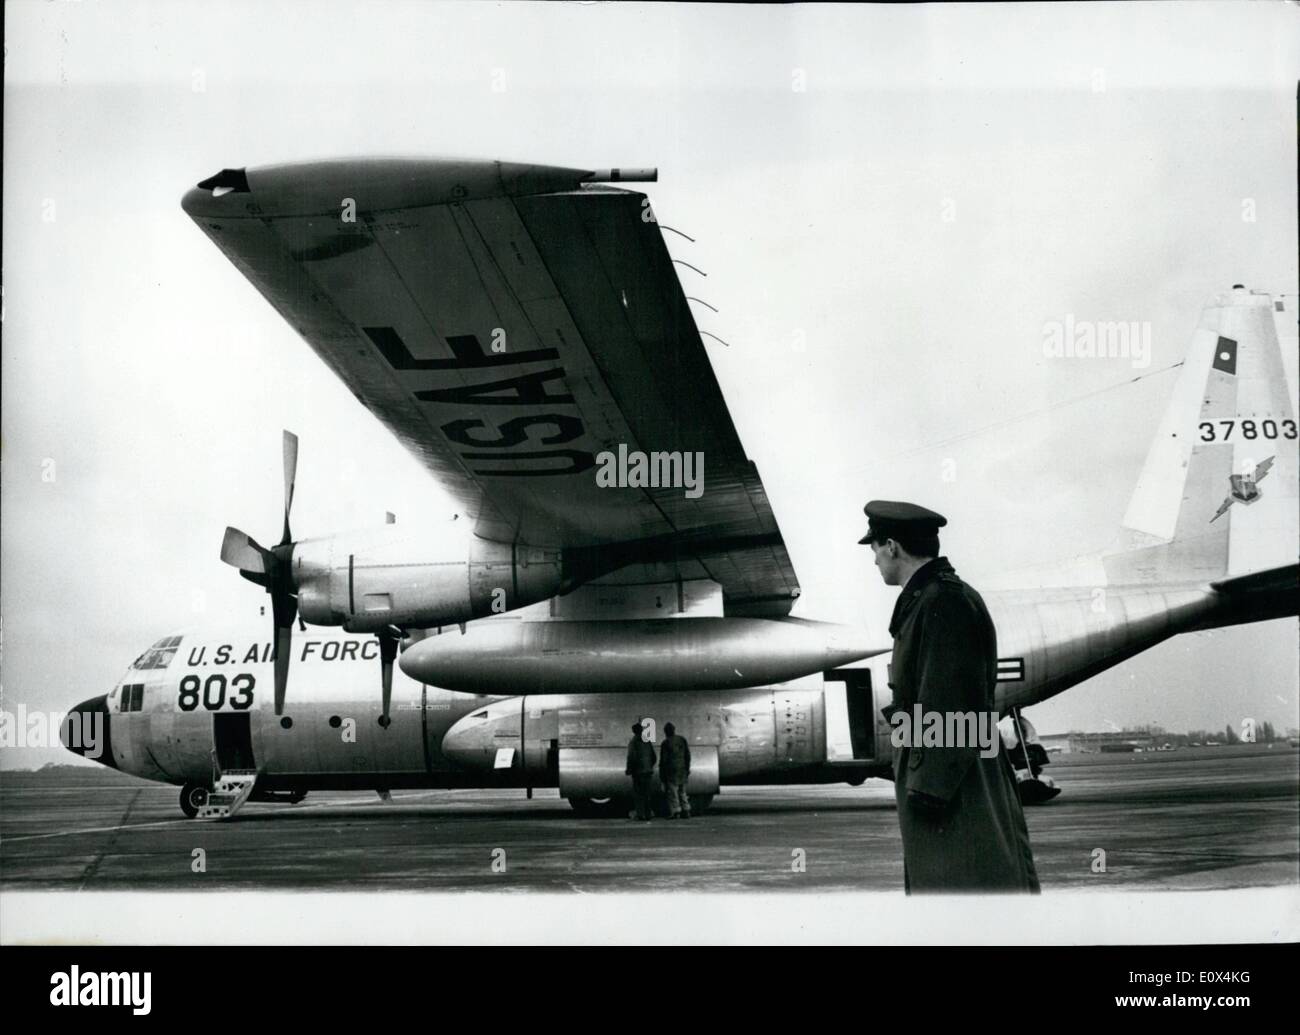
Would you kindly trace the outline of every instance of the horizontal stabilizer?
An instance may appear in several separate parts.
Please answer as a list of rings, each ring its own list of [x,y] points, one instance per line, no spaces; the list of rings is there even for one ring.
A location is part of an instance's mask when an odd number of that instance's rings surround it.
[[[1289,617],[1300,615],[1300,565],[1290,564],[1223,579],[1210,583],[1217,596],[1219,604],[1212,621],[1205,623],[1204,628]]]
[[[1266,592],[1283,592],[1288,590],[1300,592],[1300,563],[1285,566],[1226,579],[1212,583],[1212,588],[1219,592],[1231,594]]]

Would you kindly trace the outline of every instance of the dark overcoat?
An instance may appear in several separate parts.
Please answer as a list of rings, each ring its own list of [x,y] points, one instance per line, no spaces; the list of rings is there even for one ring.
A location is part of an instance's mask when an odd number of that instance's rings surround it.
[[[674,733],[662,742],[660,753],[659,771],[661,780],[665,783],[684,783],[689,776],[691,761],[689,744],[683,736]]]
[[[639,735],[635,735],[629,740],[625,774],[632,776],[653,776],[657,759],[655,750],[653,745],[643,740]]]
[[[904,850],[905,888],[910,892],[1038,892],[1039,886],[1014,774],[993,728],[997,754],[982,758],[979,745],[894,747],[895,788]],[[959,578],[946,558],[937,557],[916,571],[902,590],[889,628],[894,640],[889,681],[895,695],[886,717],[903,708],[911,716],[918,701],[923,711],[993,713],[997,666],[996,630],[980,595]]]

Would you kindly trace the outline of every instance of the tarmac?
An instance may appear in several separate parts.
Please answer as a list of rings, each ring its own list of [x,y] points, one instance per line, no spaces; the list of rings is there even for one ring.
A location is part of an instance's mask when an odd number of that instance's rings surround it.
[[[522,790],[395,791],[389,803],[368,792],[314,792],[299,804],[251,803],[227,822],[188,820],[178,811],[178,789],[99,768],[63,768],[39,773],[0,772],[0,888],[7,890],[336,890],[617,892],[901,890],[903,877],[892,784],[874,779],[861,786],[725,787],[706,813],[685,821],[580,818],[552,788],[527,800]],[[1138,755],[1067,756],[1046,768],[1064,792],[1050,803],[1025,809],[1042,890],[1192,890],[1300,885],[1300,751],[1277,743],[1244,751],[1221,749]]]

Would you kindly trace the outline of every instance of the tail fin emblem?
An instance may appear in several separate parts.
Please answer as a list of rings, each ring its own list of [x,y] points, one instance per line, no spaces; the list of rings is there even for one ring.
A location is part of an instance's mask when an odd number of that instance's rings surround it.
[[[1257,486],[1258,482],[1263,480],[1271,468],[1274,458],[1270,457],[1259,463],[1249,474],[1235,474],[1230,476],[1231,491],[1212,518],[1211,523],[1223,514],[1236,502],[1250,505],[1260,498],[1261,494]]]

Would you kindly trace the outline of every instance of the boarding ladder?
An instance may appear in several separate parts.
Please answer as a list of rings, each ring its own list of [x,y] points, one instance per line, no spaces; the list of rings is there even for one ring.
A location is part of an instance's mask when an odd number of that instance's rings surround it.
[[[248,799],[252,792],[258,777],[257,770],[233,770],[222,771],[216,780],[205,804],[198,809],[197,819],[227,819],[234,815]]]

